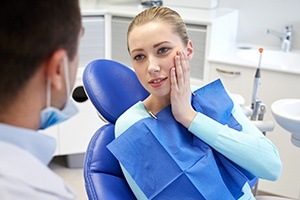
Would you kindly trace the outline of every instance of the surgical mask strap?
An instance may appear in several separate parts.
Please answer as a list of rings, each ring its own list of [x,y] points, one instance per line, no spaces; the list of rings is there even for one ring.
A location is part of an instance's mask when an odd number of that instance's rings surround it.
[[[47,86],[46,91],[46,106],[49,107],[50,107],[51,97],[51,82],[50,78],[47,79],[47,83],[46,88]]]
[[[67,93],[67,98],[71,97],[70,96],[71,89],[70,88],[70,82],[69,78],[70,79],[69,75],[68,62],[68,58],[66,55],[63,59],[63,62],[65,74],[66,87]]]

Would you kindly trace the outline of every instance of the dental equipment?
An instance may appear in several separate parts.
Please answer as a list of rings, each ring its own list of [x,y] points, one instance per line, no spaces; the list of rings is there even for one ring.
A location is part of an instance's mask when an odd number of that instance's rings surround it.
[[[259,128],[264,135],[268,132],[273,131],[274,127],[274,123],[271,121],[263,121],[264,119],[264,115],[266,112],[266,106],[258,97],[258,90],[260,83],[261,75],[260,71],[261,65],[262,56],[263,48],[259,48],[260,57],[259,58],[258,68],[257,68],[254,79],[253,90],[251,104],[250,108],[251,112],[250,117],[251,121]]]
[[[270,121],[263,122],[264,116],[266,112],[266,105],[262,103],[262,102],[258,97],[258,90],[260,83],[261,75],[260,70],[261,66],[262,54],[264,49],[262,48],[258,48],[260,54],[259,59],[259,60],[254,79],[253,89],[252,96],[251,105],[250,107],[252,112],[250,118],[253,123],[259,128],[264,135],[266,135],[266,132],[273,131],[274,127],[274,122]],[[256,185],[252,188],[254,195],[255,196],[259,195],[258,194],[258,181]]]
[[[251,120],[256,121],[261,104],[261,101],[257,99],[258,93],[258,88],[260,84],[261,72],[260,74],[261,60],[262,56],[263,48],[259,48],[259,50],[260,54],[258,67],[255,74],[253,89],[252,97],[251,106],[252,111]],[[260,116],[261,120],[263,117],[264,116]]]

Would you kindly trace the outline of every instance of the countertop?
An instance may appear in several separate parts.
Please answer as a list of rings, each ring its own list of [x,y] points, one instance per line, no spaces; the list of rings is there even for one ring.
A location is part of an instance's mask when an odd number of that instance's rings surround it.
[[[209,55],[207,60],[211,63],[228,64],[226,65],[240,66],[252,68],[257,68],[259,63],[259,53],[258,48],[259,50],[260,46],[252,44],[237,44],[235,45]],[[287,73],[296,74],[300,75],[300,51],[298,50],[293,50],[288,53],[298,54],[299,56],[299,64],[298,66],[276,65],[272,65],[264,63],[264,52],[269,51],[267,50],[278,51],[280,52],[279,48],[262,46],[264,50],[262,54],[261,63],[261,69],[281,72],[283,73]],[[239,52],[243,51],[252,50],[256,50],[257,49],[257,59],[258,60],[248,61],[244,59],[239,56]]]

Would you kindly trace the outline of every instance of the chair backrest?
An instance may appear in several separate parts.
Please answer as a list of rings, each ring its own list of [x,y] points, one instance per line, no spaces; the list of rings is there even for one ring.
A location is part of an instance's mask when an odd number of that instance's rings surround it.
[[[89,199],[135,199],[133,194],[125,179],[121,169],[119,163],[107,148],[106,146],[114,139],[114,124],[118,117],[126,110],[138,101],[145,99],[149,94],[142,86],[138,80],[134,72],[129,68],[118,62],[111,60],[100,59],[91,62],[85,69],[83,75],[83,85],[88,97],[95,107],[98,112],[108,123],[98,129],[91,139],[86,152],[84,164],[84,176],[86,191]]]
[[[83,82],[85,90],[89,98],[97,110],[105,119],[111,123],[114,123],[121,114],[135,103],[146,98],[149,94],[143,87],[138,80],[133,70],[126,66],[118,62],[111,60],[101,59],[90,62],[85,69],[83,75]]]

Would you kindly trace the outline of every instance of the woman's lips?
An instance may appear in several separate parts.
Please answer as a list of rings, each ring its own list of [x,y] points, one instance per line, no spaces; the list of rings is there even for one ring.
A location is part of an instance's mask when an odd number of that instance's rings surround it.
[[[167,77],[165,78],[161,78],[151,79],[149,82],[150,85],[155,88],[159,87],[164,84],[164,83],[167,79]]]

